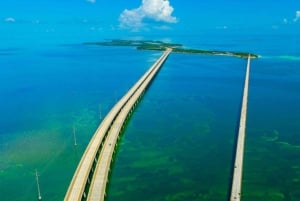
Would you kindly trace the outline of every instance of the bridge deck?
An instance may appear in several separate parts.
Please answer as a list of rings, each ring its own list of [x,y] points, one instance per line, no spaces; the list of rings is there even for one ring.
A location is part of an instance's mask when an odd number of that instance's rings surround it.
[[[114,122],[103,147],[94,175],[92,182],[91,182],[89,194],[87,200],[97,201],[104,200],[105,194],[106,184],[107,182],[110,165],[119,134],[126,119],[128,115],[151,81],[160,67],[164,60],[164,59],[159,62],[157,66],[154,70],[145,80],[135,93],[129,100],[122,109],[118,116]],[[164,55],[165,59],[167,55]]]
[[[247,109],[248,95],[249,82],[250,62],[250,57],[249,55],[248,59],[246,72],[244,88],[242,104],[240,119],[240,123],[239,127],[237,145],[236,150],[236,154],[234,168],[232,184],[230,201],[240,201],[241,196],[242,180],[243,163],[244,153],[245,136],[246,124]]]
[[[114,149],[117,139],[125,120],[132,108],[149,84],[171,51],[171,49],[167,49],[164,53],[152,66],[138,81],[122,98],[111,110],[102,122],[96,131],[84,153],[74,175],[64,200],[67,201],[79,201],[88,196],[91,197],[96,197],[89,195],[89,185],[100,193],[95,200],[100,200],[100,196],[104,198],[108,173]],[[102,190],[97,188],[98,184],[102,186]],[[97,180],[93,179],[95,174],[97,176]],[[102,170],[107,173],[102,174]],[[92,178],[92,184],[89,183]],[[96,165],[96,172],[94,169]],[[90,192],[96,192],[95,190]]]

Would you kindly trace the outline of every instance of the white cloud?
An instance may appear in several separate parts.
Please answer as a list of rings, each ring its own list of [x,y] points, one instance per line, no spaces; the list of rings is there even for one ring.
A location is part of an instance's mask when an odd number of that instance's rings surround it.
[[[96,0],[86,0],[87,2],[92,3],[96,3]]]
[[[138,28],[142,27],[143,23],[142,22],[143,18],[145,17],[143,13],[140,9],[129,10],[125,9],[122,14],[121,14],[119,19],[121,24],[121,27],[125,27]]]
[[[6,22],[13,23],[17,21],[13,18],[11,17],[6,18],[4,21]]]
[[[300,11],[296,11],[296,18],[295,16],[294,20],[296,23],[300,18]]]
[[[172,16],[172,11],[173,13],[174,9],[170,4],[169,0],[142,0],[142,5],[139,7],[135,9],[130,10],[126,9],[122,12],[119,18],[120,23],[122,28],[127,28],[138,29],[144,26],[143,19],[153,20],[158,22],[175,23],[177,22],[177,18]]]

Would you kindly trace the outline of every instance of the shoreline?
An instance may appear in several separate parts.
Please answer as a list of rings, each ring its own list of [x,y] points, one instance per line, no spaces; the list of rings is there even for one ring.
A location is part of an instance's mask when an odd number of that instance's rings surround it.
[[[121,40],[117,39],[115,40],[108,41],[102,42],[87,42],[82,44],[86,45],[90,45],[107,46],[121,46],[136,47],[137,50],[147,50],[160,51],[164,51],[168,48],[171,48],[173,53],[177,53],[196,54],[217,55],[218,56],[231,56],[240,58],[244,58],[248,59],[249,54],[251,59],[255,59],[260,58],[260,56],[252,53],[244,52],[225,51],[223,50],[213,50],[191,49],[185,49],[182,44],[173,43],[165,43],[161,41],[141,40]]]

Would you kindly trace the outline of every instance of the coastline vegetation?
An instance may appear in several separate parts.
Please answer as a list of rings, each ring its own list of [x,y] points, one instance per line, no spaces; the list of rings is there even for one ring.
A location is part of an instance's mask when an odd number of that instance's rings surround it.
[[[87,45],[91,45],[110,46],[130,46],[135,47],[139,50],[149,50],[164,51],[168,48],[171,48],[173,53],[178,53],[199,54],[220,55],[229,56],[233,56],[242,58],[246,58],[250,55],[251,58],[258,58],[259,56],[255,54],[251,53],[243,52],[223,51],[219,50],[210,50],[192,49],[188,49],[184,48],[182,44],[170,43],[166,43],[161,41],[147,40],[125,40],[115,39],[115,40],[100,42],[88,42],[83,44]]]

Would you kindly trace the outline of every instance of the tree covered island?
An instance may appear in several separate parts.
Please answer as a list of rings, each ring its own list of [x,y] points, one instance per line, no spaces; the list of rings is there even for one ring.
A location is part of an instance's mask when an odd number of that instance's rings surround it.
[[[165,48],[172,48],[172,52],[179,53],[199,54],[220,55],[229,56],[233,56],[242,58],[246,58],[250,55],[251,58],[258,58],[258,55],[252,53],[242,52],[225,51],[215,50],[210,50],[192,49],[188,49],[184,48],[182,44],[168,43],[160,41],[148,40],[121,40],[117,39],[115,40],[100,42],[88,42],[83,44],[87,45],[91,45],[110,46],[130,46],[135,47],[139,50],[150,50],[163,51],[167,49]]]

